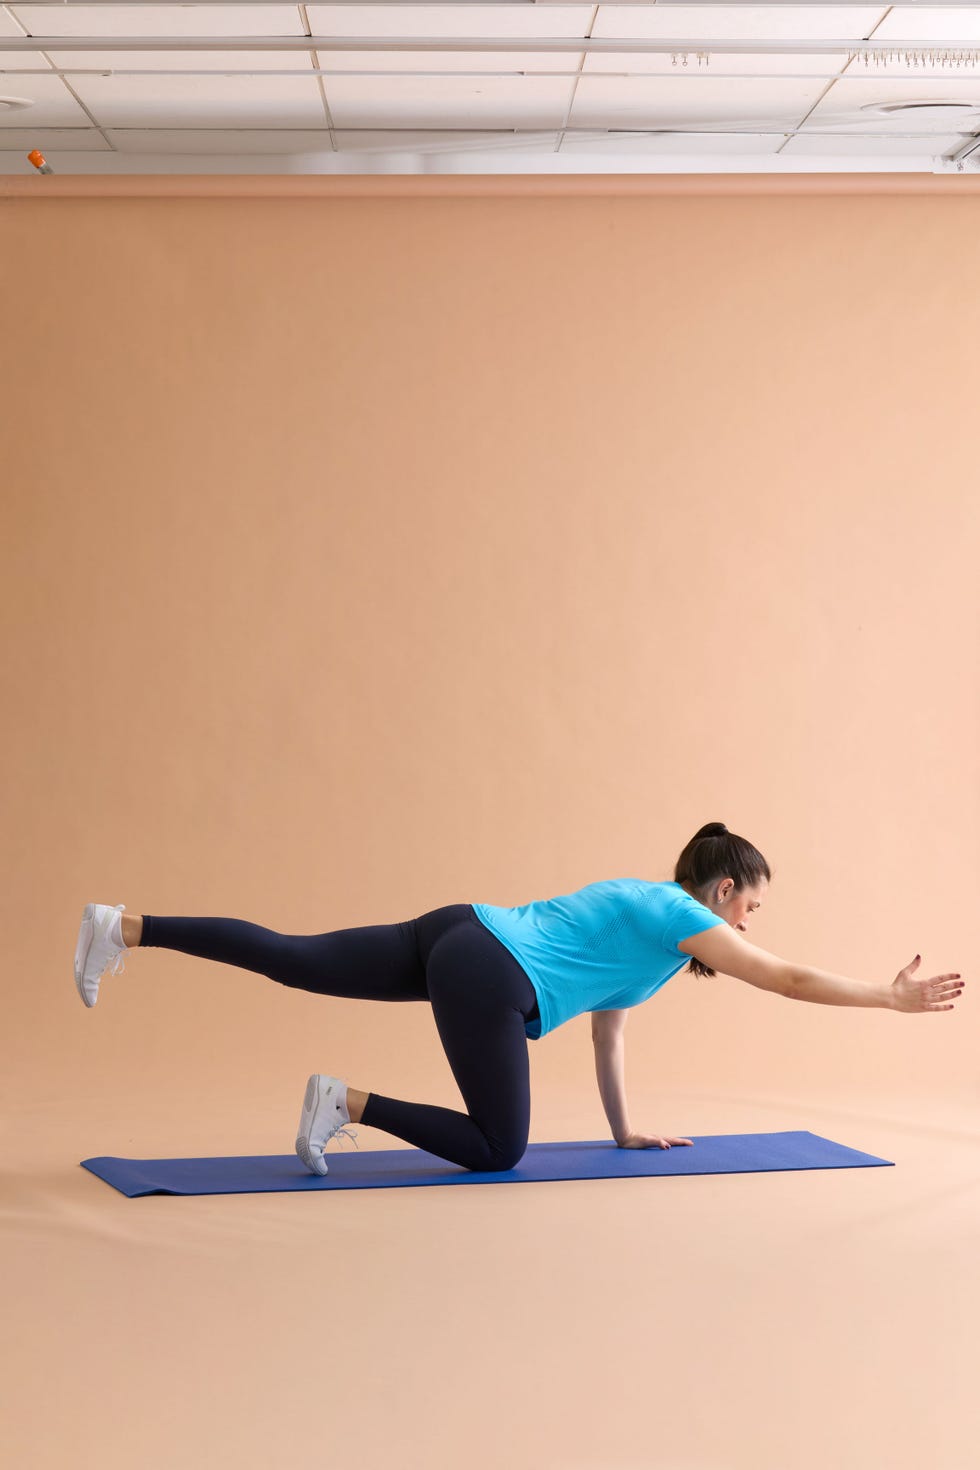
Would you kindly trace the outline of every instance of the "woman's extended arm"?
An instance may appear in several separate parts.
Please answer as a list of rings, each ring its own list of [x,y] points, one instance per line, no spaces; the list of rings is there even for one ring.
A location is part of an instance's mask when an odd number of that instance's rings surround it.
[[[892,1008],[890,986],[853,979],[805,966],[794,968],[791,986],[787,993],[793,999],[823,1004],[887,1008]]]
[[[891,984],[881,985],[854,980],[802,966],[795,973],[794,989],[790,992],[795,999],[827,1004],[883,1007],[908,1013],[949,1010],[964,988],[960,973],[949,973],[918,979],[913,975],[922,957],[917,956],[897,976]]]
[[[957,972],[918,979],[913,975],[921,960],[919,955],[898,974],[891,984],[878,984],[860,981],[787,962],[747,942],[728,925],[717,925],[680,941],[678,948],[716,970],[792,999],[828,1004],[879,1007],[910,1013],[953,1009],[952,1003],[962,991],[961,977]]]

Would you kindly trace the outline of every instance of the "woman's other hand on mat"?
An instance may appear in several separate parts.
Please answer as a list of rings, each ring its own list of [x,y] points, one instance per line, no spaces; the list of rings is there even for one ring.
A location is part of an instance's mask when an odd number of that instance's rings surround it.
[[[956,973],[949,973],[926,978],[915,978],[914,973],[922,959],[918,954],[897,976],[891,987],[892,1008],[904,1012],[944,1011],[954,1008],[952,1002],[961,994],[963,987],[962,976]]]
[[[665,1149],[673,1145],[686,1145],[693,1146],[693,1141],[687,1138],[665,1137],[632,1133],[623,1140],[618,1140],[618,1146],[625,1148],[644,1148],[657,1147]]]

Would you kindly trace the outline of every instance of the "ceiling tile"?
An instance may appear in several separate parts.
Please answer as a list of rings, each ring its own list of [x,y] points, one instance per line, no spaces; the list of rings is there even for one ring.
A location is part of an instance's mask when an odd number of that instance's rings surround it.
[[[68,5],[13,4],[6,8],[33,36],[178,37],[304,35],[305,31],[298,8],[292,5],[248,6],[168,5],[128,6],[124,5],[88,6],[72,4]]]
[[[369,127],[380,130],[403,126],[413,128],[465,129],[474,127],[521,128],[560,127],[565,119],[575,83],[570,79],[478,77],[469,79],[444,77],[414,78],[393,76],[365,78],[325,78],[325,92],[334,125],[339,128]]]
[[[66,126],[73,124],[87,126],[90,122],[83,109],[58,77],[17,75],[7,79],[0,79],[0,93],[28,99],[33,103],[32,108],[11,110],[0,107],[0,139],[10,129],[22,129],[27,125],[34,128]]]
[[[316,78],[287,78],[263,77],[260,70],[250,77],[225,77],[218,74],[197,77],[139,76],[75,76],[72,86],[101,127],[173,127],[177,122],[183,127],[290,128],[315,126],[326,119]]]
[[[112,151],[100,130],[87,126],[81,126],[73,129],[35,127],[28,130],[18,127],[12,127],[0,133],[0,161],[5,153],[15,153],[21,160],[29,150],[39,149],[43,152],[56,149],[60,152],[87,151]],[[28,163],[22,172],[35,172]]]
[[[415,6],[395,5],[359,6],[307,5],[312,34],[342,37],[482,37],[517,38],[526,37],[580,38],[587,35],[596,8],[592,5],[548,5]]]
[[[887,6],[813,6],[785,4],[764,6],[693,6],[653,4],[649,6],[602,5],[591,33],[593,37],[627,37],[669,40],[674,39],[783,40],[859,39],[865,36],[887,10]]]

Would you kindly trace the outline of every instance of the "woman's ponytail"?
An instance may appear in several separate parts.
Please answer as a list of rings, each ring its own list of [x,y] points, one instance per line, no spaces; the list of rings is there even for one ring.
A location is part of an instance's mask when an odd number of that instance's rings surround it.
[[[732,878],[738,892],[771,880],[771,870],[761,852],[746,839],[730,832],[723,822],[711,822],[700,828],[681,853],[675,867],[674,879],[702,901],[716,882],[726,877]],[[690,967],[692,973],[702,976],[712,977],[716,972],[693,958]]]

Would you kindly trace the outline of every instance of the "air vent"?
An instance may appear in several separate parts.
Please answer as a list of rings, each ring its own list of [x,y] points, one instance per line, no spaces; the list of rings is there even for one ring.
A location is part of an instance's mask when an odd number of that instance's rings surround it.
[[[860,110],[881,117],[908,117],[918,122],[932,122],[957,125],[972,114],[980,114],[980,102],[941,100],[922,100],[916,101],[884,104],[878,103],[863,105]]]

